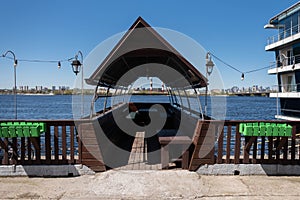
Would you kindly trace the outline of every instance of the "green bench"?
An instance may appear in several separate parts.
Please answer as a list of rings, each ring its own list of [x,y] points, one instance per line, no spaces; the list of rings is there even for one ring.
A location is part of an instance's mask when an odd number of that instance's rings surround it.
[[[0,123],[0,138],[3,137],[11,138],[16,137],[39,137],[41,133],[42,133],[46,131],[46,124],[41,122],[4,122]]]
[[[273,123],[255,122],[253,123],[240,123],[239,128],[240,133],[241,133],[245,136],[275,136],[288,137],[292,136],[292,126],[287,124],[281,123]]]

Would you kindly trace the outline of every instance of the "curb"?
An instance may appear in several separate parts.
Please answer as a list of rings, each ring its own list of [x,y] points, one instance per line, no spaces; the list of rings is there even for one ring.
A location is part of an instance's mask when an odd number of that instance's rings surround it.
[[[0,167],[0,176],[3,177],[18,177],[22,176],[33,177],[71,177],[85,175],[93,175],[96,173],[85,165],[7,165],[3,165],[1,166]]]
[[[217,164],[213,165],[206,165],[200,166],[200,167],[197,171],[198,174],[203,175],[239,175],[244,176],[255,175],[276,176],[282,175],[287,176],[299,176],[300,174],[300,165],[290,165],[270,164]]]

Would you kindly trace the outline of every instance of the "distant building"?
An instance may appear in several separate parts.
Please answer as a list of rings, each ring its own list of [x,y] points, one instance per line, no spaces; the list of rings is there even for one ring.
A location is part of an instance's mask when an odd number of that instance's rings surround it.
[[[36,86],[36,89],[34,90],[38,91],[42,91],[43,90],[43,86]]]

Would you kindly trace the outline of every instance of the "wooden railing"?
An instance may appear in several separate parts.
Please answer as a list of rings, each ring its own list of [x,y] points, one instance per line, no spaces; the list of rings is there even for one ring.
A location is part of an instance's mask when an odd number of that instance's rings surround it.
[[[228,164],[232,163],[237,164],[250,164],[248,163],[257,164],[300,164],[300,138],[298,133],[300,122],[292,121],[280,121],[276,120],[270,121],[262,120],[258,122],[281,123],[286,123],[292,126],[292,137],[266,136],[248,136],[246,137],[241,134],[239,130],[239,123],[248,123],[257,122],[252,120],[244,121],[231,121],[225,121],[224,123],[219,121],[206,121],[214,126],[216,138],[215,151],[215,163],[221,164],[224,163]]]
[[[300,123],[295,121],[261,120],[259,122],[280,123],[286,123],[292,126],[292,137],[262,137],[258,136],[244,137],[239,131],[239,124],[257,122],[252,120],[244,120],[242,121],[234,120],[222,122],[223,121],[207,121],[204,122],[212,125],[215,133],[214,153],[215,157],[214,163],[222,164],[223,163],[228,164],[232,163],[237,164],[257,163],[264,164],[292,164],[290,165],[300,164],[300,135],[298,134]],[[54,164],[72,164],[81,163],[82,145],[73,120],[30,120],[30,122],[42,122],[46,123],[46,131],[39,137],[26,137],[0,138],[0,165],[19,164],[25,165]],[[9,120],[12,121],[25,121],[23,120]],[[0,123],[8,121],[0,120]]]
[[[80,158],[81,146],[77,134],[76,128],[73,120],[30,120],[30,122],[42,122],[46,123],[46,129],[45,133],[42,133],[40,137],[24,137],[4,138],[0,138],[0,164],[4,165],[13,164],[31,165],[42,164],[73,164],[80,163]],[[9,120],[14,122],[23,121],[25,120]],[[0,120],[0,123],[8,121]]]

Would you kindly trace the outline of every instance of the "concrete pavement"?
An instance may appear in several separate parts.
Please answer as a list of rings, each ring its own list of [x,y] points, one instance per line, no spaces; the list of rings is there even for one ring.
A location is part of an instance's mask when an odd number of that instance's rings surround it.
[[[112,170],[94,175],[86,175],[77,177],[63,178],[39,178],[17,177],[4,177],[0,178],[0,199],[22,198],[20,199],[43,199],[47,198],[60,199],[69,199],[73,198],[82,199],[174,199],[270,199],[299,199],[300,193],[300,177],[274,176],[210,176],[200,175],[195,172],[180,170],[152,171],[135,171]]]

